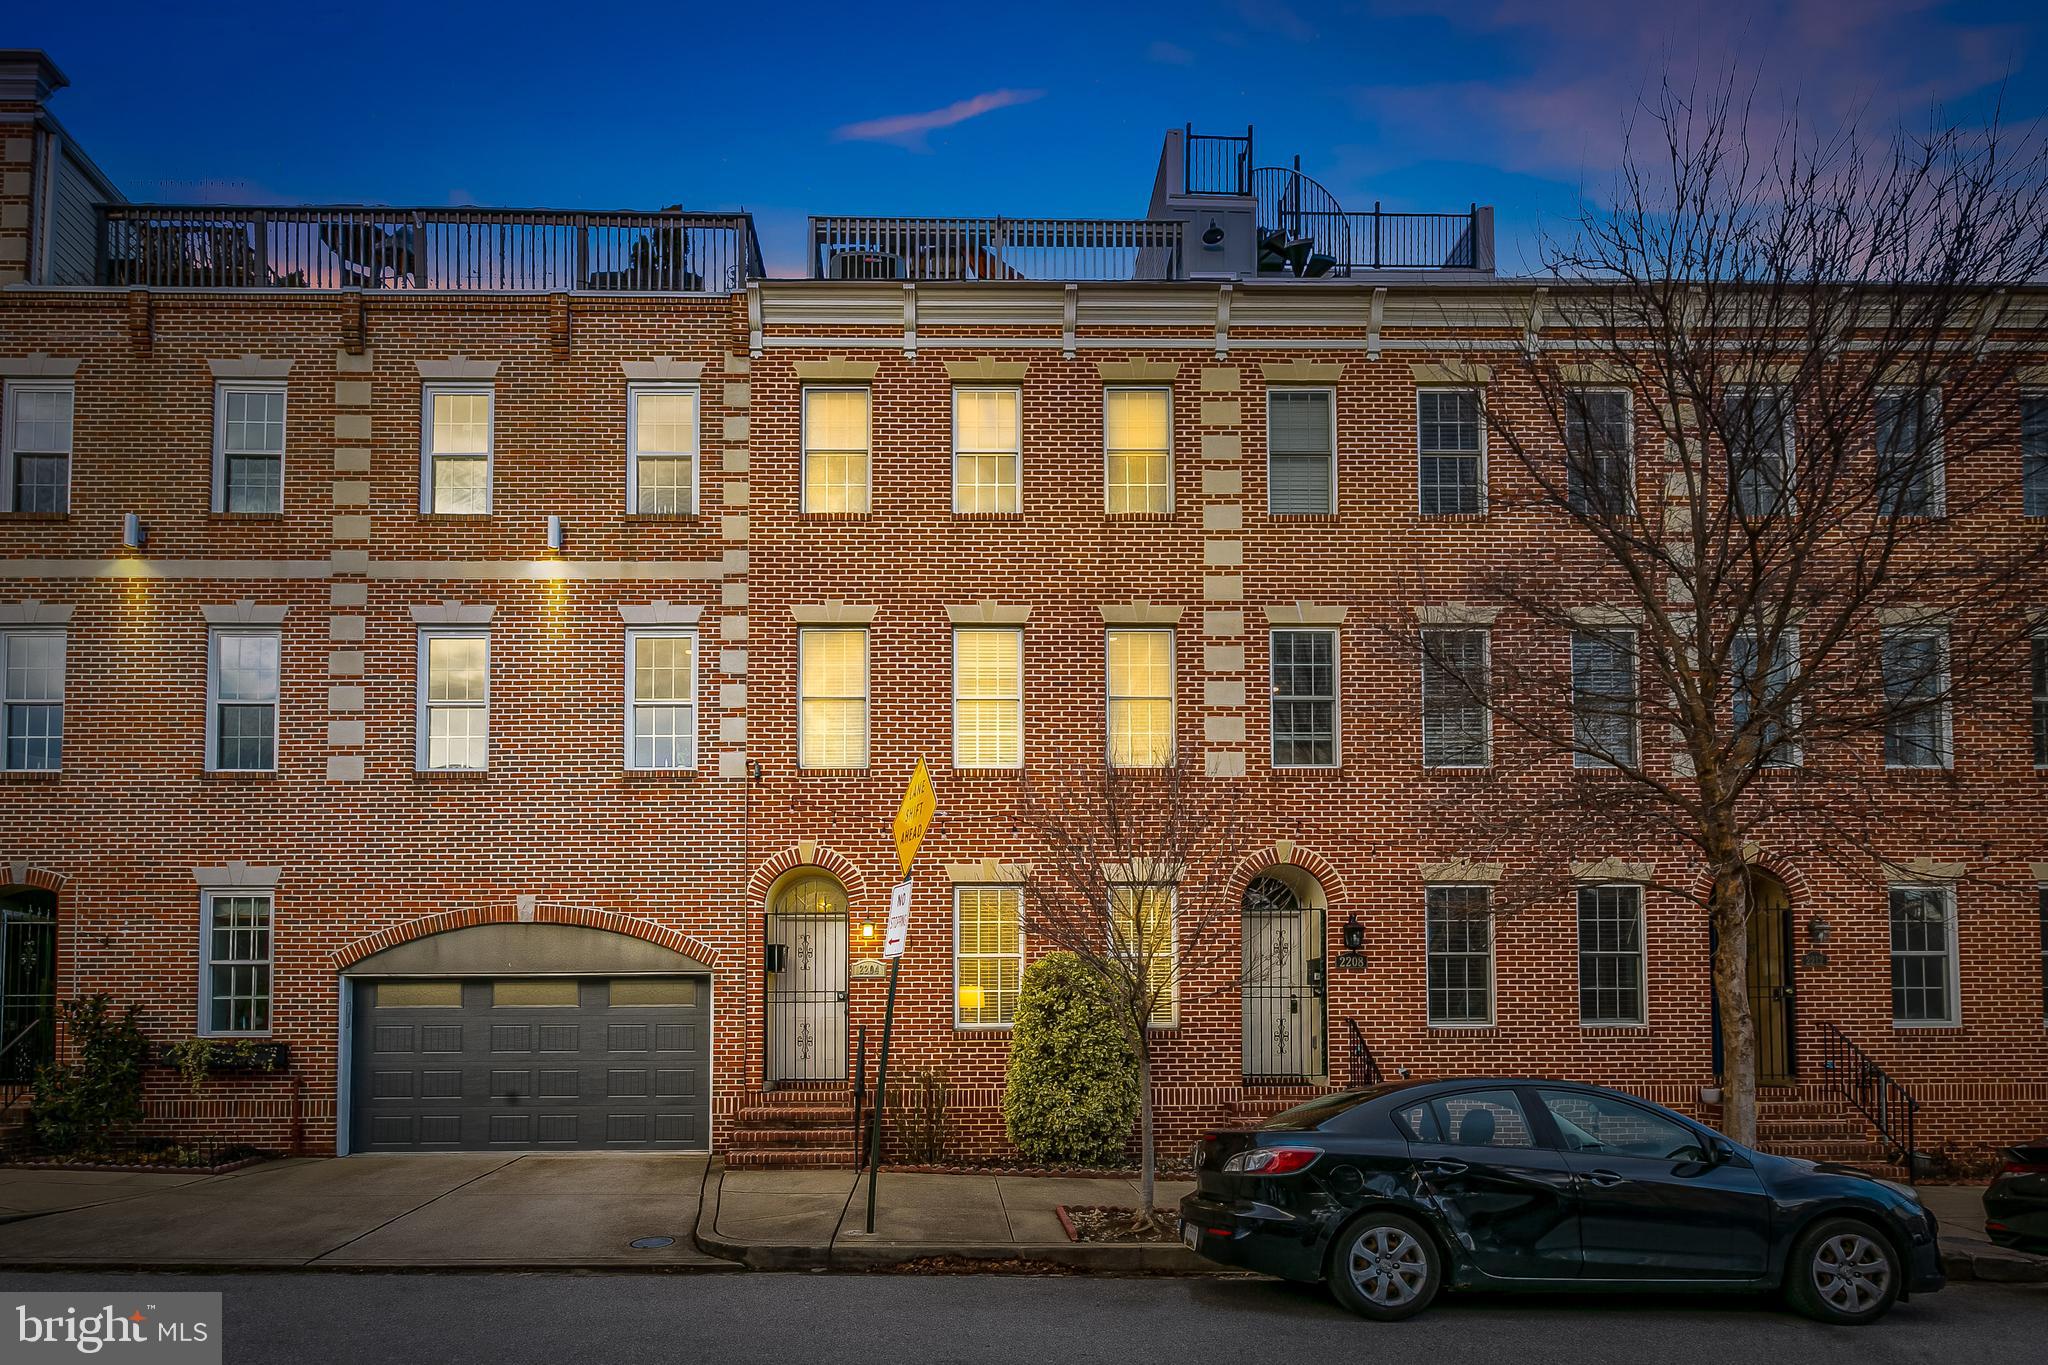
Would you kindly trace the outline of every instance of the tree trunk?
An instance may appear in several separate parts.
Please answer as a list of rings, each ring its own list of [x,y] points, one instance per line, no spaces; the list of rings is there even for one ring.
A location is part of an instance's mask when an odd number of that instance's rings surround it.
[[[1748,890],[1746,866],[1739,862],[1716,869],[1709,912],[1716,936],[1713,964],[1714,995],[1718,1005],[1722,1046],[1722,1091],[1721,1130],[1743,1146],[1753,1146],[1756,1139],[1756,1050],[1754,1020],[1748,988]]]
[[[1143,1220],[1149,1224],[1154,1214],[1155,1186],[1154,1113],[1151,1080],[1150,1042],[1141,1034],[1138,1050],[1139,1080],[1141,1090],[1140,1137],[1140,1203]]]

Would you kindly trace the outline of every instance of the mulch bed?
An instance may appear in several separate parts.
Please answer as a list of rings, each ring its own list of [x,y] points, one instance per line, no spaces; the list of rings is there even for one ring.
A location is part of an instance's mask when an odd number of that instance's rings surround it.
[[[1155,1209],[1148,1222],[1137,1208],[1105,1205],[1060,1205],[1056,1210],[1072,1241],[1094,1243],[1142,1243],[1179,1244],[1177,1215]]]
[[[245,1149],[233,1149],[211,1162],[200,1162],[191,1155],[174,1149],[165,1152],[125,1154],[118,1157],[22,1156],[0,1159],[0,1169],[84,1171],[88,1172],[218,1174],[236,1171],[273,1159],[271,1154]]]
[[[1028,1177],[1082,1179],[1105,1178],[1138,1180],[1142,1173],[1135,1168],[1077,1168],[1037,1166],[1020,1163],[993,1161],[976,1163],[904,1164],[884,1160],[882,1167],[884,1172],[962,1175],[1002,1175]],[[1155,1178],[1161,1180],[1187,1179],[1193,1174],[1190,1167],[1161,1164],[1155,1171]]]
[[[919,1258],[885,1266],[866,1269],[861,1273],[899,1275],[985,1275],[1069,1276],[1091,1273],[1078,1268],[1029,1258],[983,1259],[953,1256]]]

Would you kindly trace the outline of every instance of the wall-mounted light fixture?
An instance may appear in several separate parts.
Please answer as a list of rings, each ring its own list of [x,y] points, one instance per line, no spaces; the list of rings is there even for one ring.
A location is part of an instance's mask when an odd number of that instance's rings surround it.
[[[1210,224],[1202,234],[1200,240],[1205,250],[1214,251],[1221,251],[1227,234],[1213,217]]]
[[[131,512],[124,515],[122,547],[127,550],[140,550],[147,544],[148,528],[138,514]]]
[[[1364,929],[1355,912],[1348,916],[1342,928],[1342,941],[1346,950],[1352,953],[1356,953],[1362,950],[1364,943]]]
[[[1818,915],[1810,917],[1807,925],[1809,938],[1813,943],[1823,944],[1829,941],[1832,931],[1831,923]]]
[[[559,553],[564,549],[564,531],[562,516],[550,514],[546,520],[546,540],[548,549],[552,552]]]

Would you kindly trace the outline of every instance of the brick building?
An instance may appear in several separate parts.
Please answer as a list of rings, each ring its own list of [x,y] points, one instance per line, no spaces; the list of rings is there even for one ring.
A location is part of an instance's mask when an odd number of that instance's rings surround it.
[[[840,1101],[865,1028],[874,1047],[884,988],[869,966],[895,868],[888,821],[917,759],[935,771],[940,811],[921,857],[894,1064],[945,1068],[960,1155],[999,1155],[1007,1021],[1030,942],[1006,870],[1033,857],[1016,822],[1020,772],[1174,755],[1260,812],[1238,868],[1247,939],[1302,947],[1242,990],[1190,991],[1162,1038],[1157,1099],[1168,1138],[1355,1078],[1361,1055],[1420,1074],[1527,1071],[1610,1082],[1695,1112],[1716,1071],[1707,935],[1697,911],[1642,886],[1671,848],[1612,847],[1553,905],[1490,922],[1452,919],[1502,874],[1437,821],[1448,791],[1511,804],[1484,734],[1422,733],[1420,678],[1387,629],[1429,624],[1502,656],[1569,650],[1483,600],[1484,569],[1525,560],[1571,580],[1575,551],[1513,497],[1511,466],[1488,466],[1464,396],[1517,403],[1511,369],[1484,360],[1523,345],[1533,286],[1494,275],[1491,214],[1342,215],[1304,244],[1271,229],[1277,200],[1320,190],[1253,167],[1251,139],[1169,134],[1144,221],[813,219],[809,279],[767,279],[745,216],[136,206],[124,202],[47,113],[62,78],[40,53],[0,53],[1,642],[7,724],[0,801],[9,1065],[54,1047],[50,1002],[99,991],[142,1005],[150,1034],[285,1044],[286,1070],[216,1077],[194,1095],[168,1071],[151,1078],[152,1129],[328,1149],[708,1145],[742,1160],[850,1157]],[[1761,854],[1780,968],[1765,1079],[1822,1103],[1821,1030],[1839,1028],[1919,1097],[1929,1140],[1970,1146],[2048,1122],[2048,812],[2042,662],[2006,712],[1952,717],[1952,761],[1994,815],[1964,853],[1940,787],[1873,767],[1898,847],[1864,879]],[[1899,908],[1922,896],[1948,910],[1935,934]],[[1653,490],[1659,453],[1637,439],[1637,477]]]

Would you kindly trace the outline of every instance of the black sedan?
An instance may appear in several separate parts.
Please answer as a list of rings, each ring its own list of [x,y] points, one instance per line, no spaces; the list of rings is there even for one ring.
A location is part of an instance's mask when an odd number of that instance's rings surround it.
[[[2033,1142],[2002,1149],[2003,1165],[1984,1194],[1987,1236],[1996,1244],[2025,1251],[2048,1252],[2048,1135]]]
[[[1180,1203],[1183,1240],[1210,1260],[1305,1282],[1327,1282],[1338,1301],[1369,1319],[1396,1320],[1423,1310],[1442,1288],[1782,1291],[1799,1312],[1841,1325],[1873,1322],[1903,1296],[1944,1286],[1934,1220],[1911,1188],[1852,1169],[1753,1152],[1679,1114],[1629,1095],[1588,1085],[1521,1079],[1398,1082],[1324,1097],[1249,1129],[1209,1132],[1195,1148],[1196,1189]]]

